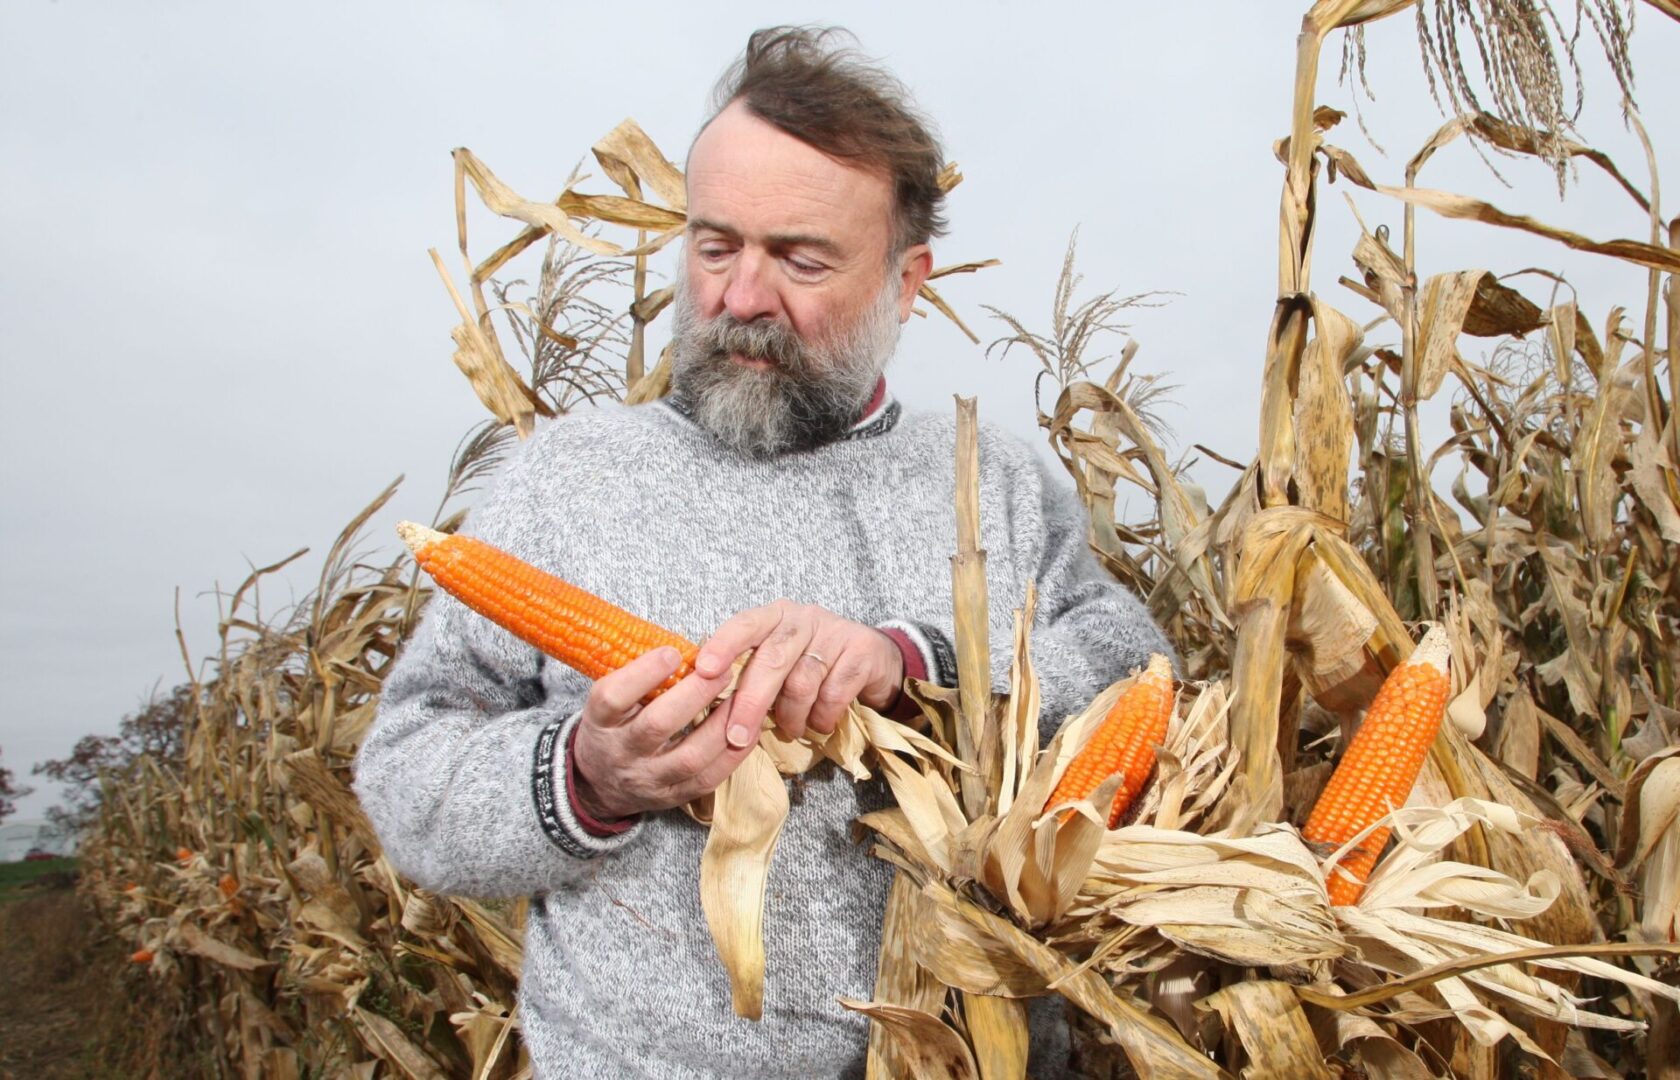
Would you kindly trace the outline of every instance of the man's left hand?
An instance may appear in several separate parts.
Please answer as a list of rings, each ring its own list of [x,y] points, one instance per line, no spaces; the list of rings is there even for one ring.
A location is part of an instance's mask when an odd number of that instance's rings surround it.
[[[800,738],[808,728],[821,734],[831,733],[854,699],[874,709],[885,709],[896,699],[904,678],[904,657],[893,640],[880,630],[847,620],[820,607],[784,600],[739,613],[719,627],[700,650],[694,667],[703,678],[723,673],[742,653],[754,650],[727,705],[727,742],[736,747],[756,739],[767,714],[789,738]]]

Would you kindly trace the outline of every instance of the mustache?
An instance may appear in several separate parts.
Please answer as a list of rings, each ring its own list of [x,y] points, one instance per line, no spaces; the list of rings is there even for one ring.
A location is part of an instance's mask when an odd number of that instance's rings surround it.
[[[715,356],[738,354],[749,359],[771,361],[791,374],[806,375],[812,367],[805,343],[793,329],[785,324],[768,320],[742,322],[726,311],[711,319],[703,321],[694,327],[698,352]]]

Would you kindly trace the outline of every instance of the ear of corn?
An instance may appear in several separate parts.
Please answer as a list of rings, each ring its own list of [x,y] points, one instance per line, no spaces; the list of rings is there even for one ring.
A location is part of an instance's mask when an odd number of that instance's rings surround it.
[[[1437,734],[1446,707],[1450,686],[1447,675],[1449,648],[1444,629],[1433,626],[1408,659],[1389,673],[1301,832],[1307,841],[1339,847],[1407,800]],[[1331,903],[1340,907],[1355,903],[1391,832],[1387,827],[1372,832],[1341,860],[1328,881]]]
[[[1108,828],[1114,828],[1145,784],[1155,764],[1156,748],[1164,742],[1176,695],[1171,666],[1165,655],[1153,654],[1145,671],[1118,699],[1096,731],[1064,771],[1046,805],[1084,798],[1115,773],[1125,775],[1108,813]]]
[[[444,589],[471,609],[488,618],[546,654],[595,680],[653,649],[668,645],[676,648],[684,658],[681,665],[650,697],[663,693],[691,671],[699,646],[476,538],[444,534],[407,521],[396,527],[420,566]]]

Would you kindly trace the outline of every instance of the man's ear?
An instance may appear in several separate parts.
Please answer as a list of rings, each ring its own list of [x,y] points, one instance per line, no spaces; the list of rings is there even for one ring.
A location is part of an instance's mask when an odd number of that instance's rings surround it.
[[[899,313],[901,323],[908,321],[918,292],[932,270],[931,248],[926,243],[909,246],[898,258],[899,285]]]

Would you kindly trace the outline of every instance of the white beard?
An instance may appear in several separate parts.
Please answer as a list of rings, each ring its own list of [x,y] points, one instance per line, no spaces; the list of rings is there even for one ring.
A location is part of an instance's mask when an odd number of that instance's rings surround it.
[[[684,276],[678,279],[673,304],[673,391],[685,400],[696,423],[728,447],[748,457],[761,458],[810,449],[838,440],[859,420],[880,375],[896,349],[901,330],[898,312],[898,278],[891,274],[873,305],[850,324],[816,342],[806,342],[786,324],[763,319],[744,324],[725,311],[710,321],[701,320]],[[744,367],[732,360],[730,353],[773,361],[765,368]]]

